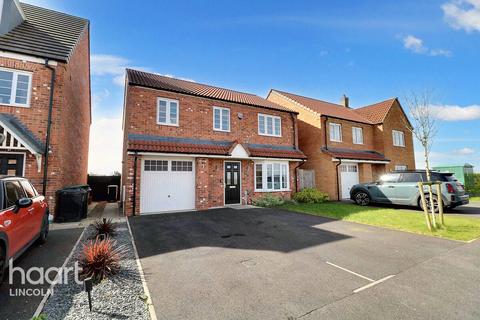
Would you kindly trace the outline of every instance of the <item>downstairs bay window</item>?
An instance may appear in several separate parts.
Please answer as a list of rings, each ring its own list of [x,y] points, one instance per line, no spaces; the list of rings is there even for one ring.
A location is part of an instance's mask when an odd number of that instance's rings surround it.
[[[255,191],[289,191],[289,169],[288,162],[255,162]]]

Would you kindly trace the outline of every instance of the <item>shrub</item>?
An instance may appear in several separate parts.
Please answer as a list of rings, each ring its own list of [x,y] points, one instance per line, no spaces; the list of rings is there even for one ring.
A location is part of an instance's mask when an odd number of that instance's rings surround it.
[[[108,219],[102,218],[104,219],[95,221],[93,225],[95,230],[95,237],[97,237],[103,234],[106,237],[113,237],[116,233],[116,227],[114,223],[113,224],[112,219]]]
[[[257,206],[264,207],[274,207],[282,205],[284,202],[283,198],[268,193],[263,196],[253,200],[253,204]]]
[[[321,203],[325,202],[329,200],[329,196],[325,193],[318,190],[314,188],[306,188],[298,192],[293,195],[293,199],[298,202],[303,203]]]
[[[120,270],[120,262],[124,255],[125,249],[122,247],[115,248],[115,241],[108,238],[104,240],[95,239],[97,240],[91,240],[83,245],[83,253],[79,263],[82,268],[81,275],[85,278],[91,277],[95,283],[99,282],[105,278],[115,274]]]

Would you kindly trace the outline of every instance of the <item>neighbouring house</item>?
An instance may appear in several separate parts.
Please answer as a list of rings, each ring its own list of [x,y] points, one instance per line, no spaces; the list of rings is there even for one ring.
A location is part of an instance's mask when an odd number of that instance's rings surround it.
[[[39,192],[46,195],[53,213],[55,192],[63,186],[87,183],[87,171],[89,136],[89,130],[91,121],[90,96],[89,21],[85,19],[12,0],[0,0],[0,174],[23,176],[31,180]]]
[[[296,188],[296,169],[306,157],[299,149],[297,143],[297,112],[255,95],[129,69],[126,72],[125,101],[123,116],[124,143],[122,185],[125,213],[128,215],[167,211],[195,209],[199,210],[231,204],[251,204],[253,199],[269,193],[288,198]]]
[[[328,193],[331,199],[348,199],[350,190],[354,184],[375,181],[385,172],[396,170],[415,169],[414,151],[412,134],[409,129],[411,125],[397,98],[391,99],[371,105],[359,108],[350,108],[348,97],[343,96],[340,105],[273,89],[269,93],[267,99],[298,113],[299,148],[307,155],[308,161],[300,168],[310,170],[314,170],[315,184],[318,189]]]

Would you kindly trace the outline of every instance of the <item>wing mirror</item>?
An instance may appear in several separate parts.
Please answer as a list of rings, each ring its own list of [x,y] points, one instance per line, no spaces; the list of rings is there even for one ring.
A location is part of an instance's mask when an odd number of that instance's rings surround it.
[[[33,200],[29,198],[21,198],[16,201],[15,206],[13,210],[14,213],[16,213],[22,208],[26,208],[31,206],[33,202]]]

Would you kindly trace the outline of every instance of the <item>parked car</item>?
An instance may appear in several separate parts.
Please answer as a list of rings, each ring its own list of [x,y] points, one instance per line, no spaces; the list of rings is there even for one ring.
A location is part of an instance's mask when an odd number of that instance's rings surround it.
[[[416,170],[414,171],[396,171],[383,175],[379,181],[372,183],[357,184],[353,186],[350,192],[350,197],[356,204],[365,206],[371,203],[384,203],[402,205],[415,206],[422,208],[421,198],[418,186],[418,182],[427,181],[425,170]],[[443,205],[444,207],[453,208],[460,205],[464,205],[469,203],[469,197],[465,192],[464,186],[458,181],[452,173],[431,172],[431,180],[441,182],[441,190]],[[436,188],[434,188],[433,197],[435,207],[437,207],[438,197]],[[430,207],[429,194],[425,186],[424,191],[427,201],[428,208]]]
[[[0,203],[1,207],[0,212],[0,284],[7,268],[9,259],[15,259],[19,256],[36,241],[45,244],[49,229],[49,223],[48,219],[49,211],[47,203],[44,196],[39,195],[33,186],[27,179],[16,177],[12,177],[0,176]]]

